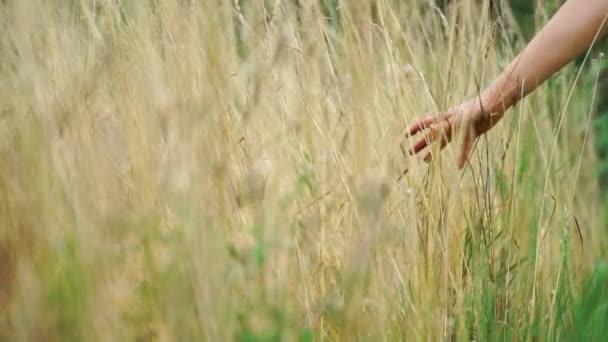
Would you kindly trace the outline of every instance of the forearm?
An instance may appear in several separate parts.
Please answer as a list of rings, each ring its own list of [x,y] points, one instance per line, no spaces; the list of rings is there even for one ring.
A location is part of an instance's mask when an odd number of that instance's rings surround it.
[[[522,98],[534,90],[547,79],[591,46],[595,39],[606,33],[608,25],[603,25],[608,12],[608,0],[568,0],[548,23],[535,37],[518,57],[517,56],[496,80],[481,94],[481,98],[476,100],[483,112],[503,112],[515,104]]]

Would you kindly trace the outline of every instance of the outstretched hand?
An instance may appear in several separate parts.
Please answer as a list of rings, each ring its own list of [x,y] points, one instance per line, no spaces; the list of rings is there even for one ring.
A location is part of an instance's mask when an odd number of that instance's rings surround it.
[[[466,163],[477,139],[479,137],[496,125],[499,120],[503,117],[504,111],[489,113],[485,112],[480,104],[474,102],[468,102],[444,112],[438,113],[429,113],[425,117],[411,124],[407,129],[405,133],[406,138],[410,138],[422,133],[413,145],[409,145],[407,139],[403,141],[401,147],[404,152],[408,150],[411,155],[419,153],[432,143],[439,142],[439,147],[440,151],[452,141],[454,137],[461,133],[462,141],[458,162],[458,168],[462,169]],[[432,152],[428,152],[424,158],[426,162],[432,161],[433,156]]]
[[[423,132],[421,137],[411,146],[407,140],[400,145],[404,151],[408,150],[412,154],[418,153],[434,142],[439,142],[441,150],[457,136],[462,142],[458,163],[459,168],[464,167],[477,138],[492,128],[503,117],[504,111],[514,105],[564,66],[580,55],[600,38],[608,35],[608,0],[567,0],[552,18],[527,46],[479,96],[474,100],[442,113],[431,113],[408,127],[406,136],[411,137]],[[424,157],[427,162],[433,158],[432,151]],[[487,103],[481,104],[482,99]]]

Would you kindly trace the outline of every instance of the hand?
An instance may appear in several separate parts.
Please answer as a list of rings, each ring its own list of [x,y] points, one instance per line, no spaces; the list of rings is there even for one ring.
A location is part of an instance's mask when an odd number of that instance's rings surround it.
[[[418,153],[434,142],[439,141],[440,145],[440,151],[449,143],[451,142],[455,134],[462,132],[462,140],[461,151],[458,160],[458,168],[462,169],[465,165],[469,157],[471,151],[477,138],[485,133],[497,124],[499,120],[503,117],[504,111],[497,111],[489,113],[485,112],[478,100],[474,100],[462,104],[447,111],[442,113],[428,113],[425,118],[410,125],[405,132],[406,137],[412,137],[422,132],[423,136],[417,141],[409,151],[410,155]],[[434,157],[429,151],[424,158],[427,163]],[[407,149],[404,141],[401,146],[404,153]]]

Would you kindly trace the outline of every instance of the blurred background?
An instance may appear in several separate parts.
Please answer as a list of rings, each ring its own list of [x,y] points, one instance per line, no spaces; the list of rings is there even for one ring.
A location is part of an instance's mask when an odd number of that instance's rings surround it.
[[[0,2],[0,341],[381,341],[606,340],[608,336],[608,277],[607,248],[608,124],[605,43],[599,44],[514,107],[491,132],[479,140],[469,167],[457,172],[453,145],[429,165],[399,149],[406,124],[430,111],[440,111],[474,96],[502,70],[558,8],[559,1],[419,0],[118,0],[4,0]]]

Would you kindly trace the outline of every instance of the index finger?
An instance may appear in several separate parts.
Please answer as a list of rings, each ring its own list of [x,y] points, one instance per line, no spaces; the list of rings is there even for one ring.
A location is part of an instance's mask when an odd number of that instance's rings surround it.
[[[406,134],[405,132],[406,137],[408,137],[412,136],[425,129],[430,127],[430,126],[436,122],[437,118],[433,116],[434,117],[430,117],[423,119],[422,119],[415,123],[411,125],[406,129]]]

